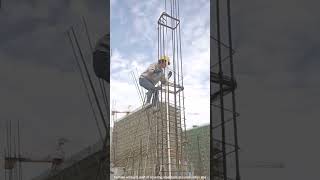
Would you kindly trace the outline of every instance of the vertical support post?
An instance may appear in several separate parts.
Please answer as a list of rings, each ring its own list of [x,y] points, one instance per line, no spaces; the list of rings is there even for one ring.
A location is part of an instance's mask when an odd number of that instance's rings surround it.
[[[168,154],[168,169],[169,177],[171,177],[171,153],[170,138],[170,122],[169,109],[170,111],[169,106],[169,87],[167,84],[166,88],[166,92],[168,101],[168,103],[166,103],[166,108],[167,114],[166,112],[167,116],[166,118],[167,122],[167,138]]]
[[[197,146],[199,158],[199,165],[198,163],[199,169],[199,176],[202,176],[202,162],[201,155],[200,146],[199,135],[197,135]]]
[[[20,159],[21,157],[21,143],[20,128],[20,120],[18,120],[18,158]],[[19,180],[22,180],[22,165],[20,160],[19,162]]]
[[[225,126],[224,115],[224,111],[223,106],[224,108],[224,104],[223,81],[223,77],[222,64],[221,49],[221,45],[222,44],[218,43],[218,51],[219,69],[219,76],[220,80],[219,84],[220,92],[220,111],[221,121],[222,139],[222,144],[223,162],[223,176],[224,180],[227,180],[227,176],[226,153],[225,138]],[[217,30],[218,42],[220,42],[220,36],[221,38],[220,31],[220,5],[219,1],[221,0],[216,0],[216,6],[217,26]]]
[[[138,172],[138,178],[140,176],[140,172],[142,160],[142,139],[140,139],[140,158]]]
[[[235,147],[235,153],[236,171],[236,180],[240,180],[239,160],[238,136],[237,127],[237,118],[235,96],[235,88],[232,88],[232,108],[233,114],[232,112],[233,120],[234,135]],[[232,86],[234,86],[235,79],[234,77],[233,58],[233,46],[232,41],[231,22],[231,5],[230,0],[227,0],[227,7],[228,25],[228,31],[229,49],[230,64],[230,68],[231,76]]]

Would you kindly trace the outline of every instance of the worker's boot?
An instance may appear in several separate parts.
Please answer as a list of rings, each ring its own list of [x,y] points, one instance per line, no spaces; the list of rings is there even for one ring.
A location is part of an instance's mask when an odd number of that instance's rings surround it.
[[[150,102],[152,97],[153,91],[149,90],[146,94],[146,98],[145,105],[144,103],[145,108],[151,107],[152,105]]]
[[[159,111],[160,110],[160,106],[159,108],[160,105],[159,102],[159,95],[158,97],[159,92],[157,91],[155,91],[153,95],[153,103],[152,103],[154,111]]]

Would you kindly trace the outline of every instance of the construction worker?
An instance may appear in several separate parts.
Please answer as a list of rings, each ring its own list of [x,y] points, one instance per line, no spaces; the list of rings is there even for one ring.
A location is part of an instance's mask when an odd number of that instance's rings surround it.
[[[93,65],[94,71],[97,77],[102,79],[108,82],[110,82],[110,45],[109,47],[110,36],[108,33],[98,40],[93,53]]]
[[[160,80],[162,84],[164,84],[169,83],[168,79],[165,76],[163,69],[164,69],[168,66],[166,65],[170,65],[170,61],[168,56],[162,56],[158,61],[157,63],[154,63],[149,66],[146,71],[145,71],[141,74],[139,78],[139,82],[140,86],[144,87],[144,88],[149,91],[146,94],[147,98],[146,100],[146,104],[149,104],[152,96],[153,94],[156,95],[161,88],[160,86],[156,87],[156,85]],[[159,101],[158,100],[157,96],[154,96],[155,102]],[[171,74],[173,73],[169,72],[168,77],[172,75]]]

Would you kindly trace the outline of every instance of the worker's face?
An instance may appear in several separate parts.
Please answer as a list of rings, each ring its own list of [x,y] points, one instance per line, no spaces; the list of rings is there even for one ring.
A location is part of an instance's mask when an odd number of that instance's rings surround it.
[[[162,61],[160,64],[161,68],[166,68],[166,66],[167,66],[165,61]]]

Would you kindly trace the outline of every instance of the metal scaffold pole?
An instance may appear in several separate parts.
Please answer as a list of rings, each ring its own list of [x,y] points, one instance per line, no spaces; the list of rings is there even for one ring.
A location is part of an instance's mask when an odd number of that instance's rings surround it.
[[[236,170],[236,180],[240,180],[239,160],[238,136],[237,123],[237,121],[236,104],[235,95],[235,88],[232,88],[232,108],[233,114],[232,112],[233,120],[234,133],[235,151]],[[228,35],[229,47],[230,67],[231,81],[234,82],[235,82],[234,74],[233,59],[233,46],[232,41],[231,22],[231,5],[230,0],[227,0],[228,27]]]
[[[225,1],[215,0],[212,10],[214,10],[214,24],[216,36],[210,35],[211,40],[211,51],[215,56],[217,53],[217,62],[211,61],[212,65],[210,71],[211,83],[214,84],[212,93],[211,94],[211,109],[215,108],[219,108],[219,118],[220,120],[216,125],[213,120],[214,118],[211,113],[211,130],[210,128],[211,139],[210,148],[214,150],[214,156],[210,157],[211,168],[214,168],[210,176],[211,179],[218,178],[218,179],[222,178],[225,180],[230,179],[234,175],[230,169],[227,169],[230,165],[235,167],[235,179],[240,180],[239,159],[238,131],[237,128],[237,118],[240,114],[236,112],[236,106],[235,91],[237,87],[237,83],[235,79],[234,71],[233,56],[235,52],[232,45],[231,12],[231,7],[230,0]],[[221,129],[221,137],[218,135],[214,136],[214,132],[219,132]],[[222,22],[226,17],[227,22]],[[231,112],[231,117],[226,114]],[[231,94],[231,98],[225,97]],[[212,60],[216,57],[211,55]],[[226,105],[231,105],[232,107],[226,107]],[[221,12],[226,9],[226,13]],[[216,100],[220,104],[215,104]],[[227,126],[232,123],[232,127]],[[222,8],[225,4],[226,8]],[[234,154],[234,158],[230,155]],[[223,41],[229,42],[227,44]],[[233,138],[233,142],[228,142],[232,140]],[[227,50],[223,50],[224,47]],[[229,132],[227,136],[227,132]]]
[[[224,96],[222,89],[223,89],[222,79],[223,75],[221,56],[221,46],[222,45],[218,44],[218,54],[219,68],[219,72],[218,72],[220,80],[219,83],[220,92],[219,96],[220,102],[220,106],[223,107],[224,105],[224,100],[223,96]],[[225,143],[222,143],[223,169],[223,176],[224,180],[227,180],[227,167],[226,154],[226,150]],[[220,7],[219,0],[216,0],[216,10],[217,16],[216,14],[217,21],[217,31],[218,41],[220,41]],[[222,141],[225,142],[225,132],[224,111],[221,107],[220,109],[221,123],[222,137]]]

